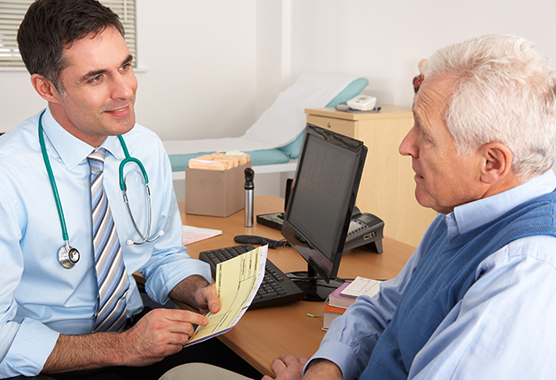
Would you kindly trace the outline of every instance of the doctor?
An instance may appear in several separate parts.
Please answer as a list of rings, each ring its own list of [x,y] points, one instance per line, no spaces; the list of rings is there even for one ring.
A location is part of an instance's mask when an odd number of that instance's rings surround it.
[[[218,312],[220,307],[207,265],[189,257],[182,243],[182,225],[173,190],[170,164],[161,142],[154,133],[135,123],[134,107],[137,83],[132,67],[132,57],[123,38],[123,28],[116,14],[95,0],[39,0],[31,5],[20,27],[17,40],[35,91],[48,102],[48,107],[0,137],[0,251],[2,256],[0,270],[0,378],[46,373],[58,379],[57,373],[70,371],[59,378],[88,378],[88,374],[106,373],[103,368],[118,366],[125,367],[150,366],[179,351],[193,333],[193,324],[205,325],[208,320],[201,314],[177,309],[157,309],[147,314],[130,328],[132,317],[142,310],[143,305],[132,274],[137,271],[145,277],[147,294],[156,302],[165,303],[170,296],[202,311]],[[137,162],[126,164],[123,170],[131,211],[125,205],[119,185],[119,165],[126,156],[125,144],[130,156],[142,163],[148,176],[151,197],[149,201],[145,188],[145,178]],[[111,373],[97,378],[125,378]],[[144,233],[152,241],[139,244],[145,240]],[[45,140],[42,156],[40,140]]]

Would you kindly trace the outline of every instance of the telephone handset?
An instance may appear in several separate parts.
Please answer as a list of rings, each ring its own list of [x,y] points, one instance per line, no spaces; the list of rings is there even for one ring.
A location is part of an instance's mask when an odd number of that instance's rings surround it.
[[[353,211],[352,217],[346,238],[344,250],[352,249],[361,246],[366,246],[374,250],[379,253],[383,252],[382,242],[384,222],[381,219],[374,215],[369,213],[361,213],[359,209],[356,206]]]

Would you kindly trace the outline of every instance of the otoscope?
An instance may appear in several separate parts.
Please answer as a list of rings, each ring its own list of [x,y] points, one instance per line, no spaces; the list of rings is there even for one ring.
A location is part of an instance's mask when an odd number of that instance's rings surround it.
[[[251,168],[247,168],[244,170],[245,178],[245,227],[253,227],[254,217],[254,209],[253,211],[254,203],[254,170]]]

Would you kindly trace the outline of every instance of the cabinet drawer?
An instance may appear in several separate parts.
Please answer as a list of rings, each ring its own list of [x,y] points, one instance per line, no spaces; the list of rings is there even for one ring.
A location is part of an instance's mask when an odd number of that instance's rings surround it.
[[[313,124],[322,128],[329,129],[335,132],[351,137],[355,137],[355,127],[356,121],[345,120],[318,116],[308,114],[307,118],[307,122]]]

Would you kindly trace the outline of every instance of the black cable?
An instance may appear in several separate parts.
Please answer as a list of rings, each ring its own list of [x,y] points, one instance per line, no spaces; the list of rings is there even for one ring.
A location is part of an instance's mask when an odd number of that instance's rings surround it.
[[[268,243],[269,248],[274,249],[282,247],[288,247],[289,243],[284,239],[278,241],[258,236],[250,235],[239,235],[234,237],[234,241],[241,244],[250,244],[267,245]]]

